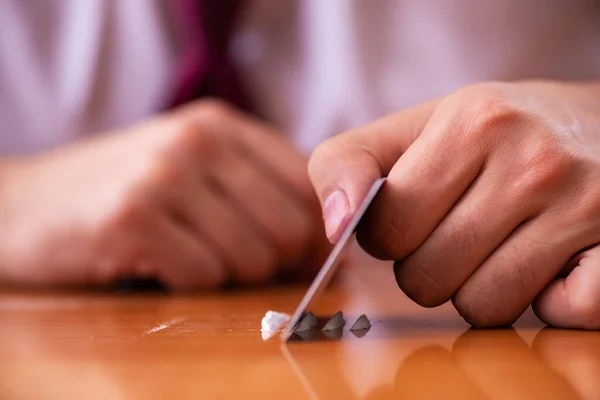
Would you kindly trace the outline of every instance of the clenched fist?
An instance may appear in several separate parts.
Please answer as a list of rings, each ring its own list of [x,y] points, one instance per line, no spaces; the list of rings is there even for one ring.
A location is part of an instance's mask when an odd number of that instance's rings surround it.
[[[389,176],[386,183],[358,232],[359,241],[366,250],[378,258],[393,260],[397,284],[412,299],[423,306],[432,307],[452,300],[459,313],[470,323],[479,327],[508,325],[515,321],[532,302],[537,315],[547,323],[561,327],[600,329],[600,247],[595,247],[600,241],[600,85],[593,83],[522,82],[479,84],[462,89],[444,98],[392,115],[365,127],[338,136],[321,145],[311,158],[309,169],[313,183],[322,202],[328,236],[335,241],[373,181],[382,176]]]
[[[240,284],[265,283],[282,271],[288,274],[302,273],[321,262],[327,245],[318,204],[306,172],[307,161],[267,127],[219,102],[202,101],[157,117],[130,128],[89,139],[60,150],[4,162],[0,167],[2,183],[0,190],[0,280],[4,282],[46,285],[90,285],[110,283],[121,278],[158,278],[173,289],[214,288],[233,281]]]

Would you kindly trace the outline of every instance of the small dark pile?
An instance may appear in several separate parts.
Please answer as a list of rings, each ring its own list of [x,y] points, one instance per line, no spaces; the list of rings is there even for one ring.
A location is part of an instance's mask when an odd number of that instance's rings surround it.
[[[365,314],[361,315],[350,329],[350,331],[355,331],[366,330],[370,329],[371,325],[369,319],[368,319]]]
[[[294,331],[295,334],[304,339],[311,338],[315,338],[317,333],[316,328],[318,324],[318,320],[312,312],[307,312],[301,320]],[[322,333],[329,338],[336,338],[338,339],[342,337],[343,329],[346,323],[342,312],[338,311],[333,317],[329,319],[321,329]],[[355,336],[360,337],[364,336],[371,327],[369,319],[363,313],[355,322],[350,329],[350,330]]]
[[[315,316],[312,312],[307,312],[304,316],[294,331],[295,332],[303,332],[308,331],[314,329],[317,325],[317,320]]]
[[[327,332],[331,331],[340,330],[344,327],[346,321],[345,321],[343,317],[343,312],[339,311],[323,326],[322,330],[323,332]]]

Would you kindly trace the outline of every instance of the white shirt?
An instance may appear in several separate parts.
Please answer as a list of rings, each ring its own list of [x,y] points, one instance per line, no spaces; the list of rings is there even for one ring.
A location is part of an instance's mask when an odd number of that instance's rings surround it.
[[[128,125],[165,107],[172,89],[171,70],[174,57],[165,19],[158,0],[0,0],[0,155],[29,152],[65,143],[78,136]]]
[[[592,79],[600,76],[600,3],[583,0],[371,0],[253,0],[232,45],[231,50],[262,111],[307,154],[323,139],[346,129],[367,123],[380,116],[444,94],[474,81],[525,78]],[[0,0],[0,154],[29,152],[65,143],[79,136],[129,125],[164,108],[171,97],[173,89],[174,48],[163,0]]]
[[[451,92],[460,87],[476,81],[531,78],[568,79],[600,79],[600,2],[581,0],[341,0],[322,0],[282,1],[258,0],[248,14],[233,48],[258,103],[267,115],[289,134],[302,150],[308,153],[323,139],[347,129],[365,124],[381,116]]]

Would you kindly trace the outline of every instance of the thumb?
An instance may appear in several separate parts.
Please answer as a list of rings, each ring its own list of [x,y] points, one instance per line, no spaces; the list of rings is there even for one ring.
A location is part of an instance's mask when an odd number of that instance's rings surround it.
[[[399,158],[421,133],[439,101],[435,100],[383,118],[369,125],[343,133],[324,142],[313,152],[308,165],[310,178],[321,202],[327,236],[331,242],[336,242],[376,179],[386,176]]]

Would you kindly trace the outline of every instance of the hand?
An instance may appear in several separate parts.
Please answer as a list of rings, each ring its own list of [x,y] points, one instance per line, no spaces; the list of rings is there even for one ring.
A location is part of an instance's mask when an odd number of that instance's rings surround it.
[[[47,285],[105,284],[123,278],[158,278],[173,289],[214,288],[233,281],[242,284],[264,283],[285,269],[289,273],[305,273],[322,258],[327,242],[323,233],[318,201],[312,190],[306,171],[306,160],[267,127],[217,101],[202,101],[163,115],[125,130],[87,140],[57,151],[3,163],[0,196],[0,219],[2,230],[0,245],[0,279],[5,282]]]
[[[462,89],[446,97],[387,117],[368,126],[338,136],[322,144],[310,159],[309,174],[322,202],[328,236],[335,241],[373,181],[380,176],[388,176],[388,180],[357,233],[360,244],[375,257],[394,261],[394,271],[398,285],[411,299],[426,307],[438,306],[451,299],[461,315],[474,326],[486,327],[512,324],[532,302],[537,315],[548,324],[565,327],[600,329],[600,248],[595,247],[600,239],[600,88],[593,84],[568,84],[541,82],[480,84]]]

